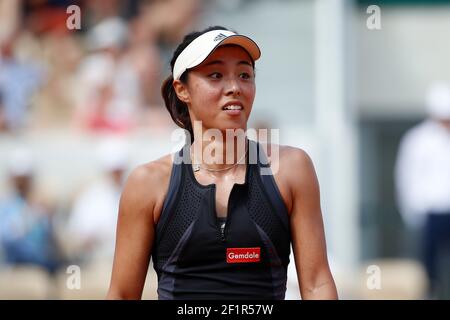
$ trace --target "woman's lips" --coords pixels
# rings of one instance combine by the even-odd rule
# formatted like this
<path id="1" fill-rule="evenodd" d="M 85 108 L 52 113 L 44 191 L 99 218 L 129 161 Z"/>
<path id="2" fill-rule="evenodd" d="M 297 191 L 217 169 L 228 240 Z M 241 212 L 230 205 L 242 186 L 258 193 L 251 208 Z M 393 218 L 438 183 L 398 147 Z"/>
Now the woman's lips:
<path id="1" fill-rule="evenodd" d="M 233 116 L 240 115 L 243 109 L 242 105 L 238 104 L 230 104 L 228 105 L 227 105 L 222 108 L 228 115 Z"/>
<path id="2" fill-rule="evenodd" d="M 224 110 L 224 113 L 225 111 L 228 115 L 232 116 L 236 116 L 241 114 L 242 110 L 238 109 L 233 110 L 227 109 L 229 110 Z"/>

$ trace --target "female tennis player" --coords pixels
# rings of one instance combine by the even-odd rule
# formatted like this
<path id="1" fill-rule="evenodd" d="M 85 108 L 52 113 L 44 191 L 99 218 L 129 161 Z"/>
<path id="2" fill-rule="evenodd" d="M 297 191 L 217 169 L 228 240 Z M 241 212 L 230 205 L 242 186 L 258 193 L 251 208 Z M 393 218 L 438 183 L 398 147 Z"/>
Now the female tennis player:
<path id="1" fill-rule="evenodd" d="M 293 247 L 300 291 L 302 299 L 337 299 L 337 291 L 328 264 L 317 177 L 311 159 L 303 150 L 293 147 L 270 144 L 264 150 L 261 143 L 236 135 L 229 138 L 227 132 L 245 132 L 255 96 L 255 62 L 260 56 L 260 49 L 252 39 L 220 27 L 210 27 L 205 30 L 188 34 L 175 51 L 171 63 L 172 75 L 162 84 L 162 94 L 167 108 L 174 122 L 187 131 L 186 145 L 179 151 L 135 168 L 127 180 L 120 203 L 115 254 L 111 281 L 107 299 L 140 299 L 151 257 L 158 277 L 158 299 L 284 299 L 291 243 Z M 220 133 L 213 140 L 205 132 Z M 279 168 L 267 175 L 267 168 Z M 213 154 L 213 161 L 209 160 L 207 154 Z"/>

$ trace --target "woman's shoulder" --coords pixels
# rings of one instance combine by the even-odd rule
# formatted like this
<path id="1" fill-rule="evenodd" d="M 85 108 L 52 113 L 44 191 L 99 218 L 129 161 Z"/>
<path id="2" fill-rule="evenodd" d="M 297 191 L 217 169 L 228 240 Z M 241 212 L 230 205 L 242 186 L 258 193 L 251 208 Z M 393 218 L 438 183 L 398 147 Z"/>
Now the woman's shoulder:
<path id="1" fill-rule="evenodd" d="M 286 145 L 272 144 L 266 144 L 266 154 L 270 163 L 271 170 L 274 178 L 287 209 L 289 213 L 292 212 L 294 196 L 299 188 L 298 182 L 301 181 L 305 182 L 310 178 L 307 178 L 311 175 L 306 173 L 311 171 L 310 159 L 309 155 L 302 149 Z"/>
<path id="2" fill-rule="evenodd" d="M 136 175 L 149 180 L 158 180 L 170 177 L 172 166 L 172 162 L 173 154 L 167 154 L 155 160 L 142 164 L 138 166 L 134 169 Z"/>
<path id="3" fill-rule="evenodd" d="M 169 183 L 172 167 L 172 153 L 152 161 L 139 165 L 133 169 L 127 179 L 124 189 L 123 195 L 124 201 L 136 202 L 141 204 L 144 207 L 152 206 L 154 208 L 158 208 L 165 196 Z"/>
<path id="4" fill-rule="evenodd" d="M 309 166 L 312 161 L 310 157 L 306 151 L 300 148 L 287 145 L 281 145 L 271 143 L 273 144 L 267 144 L 267 155 L 271 164 L 278 163 L 281 169 L 296 169 L 298 170 Z"/>
<path id="5" fill-rule="evenodd" d="M 134 184 L 143 184 L 145 185 L 160 182 L 169 178 L 171 173 L 172 161 L 172 154 L 168 154 L 164 156 L 152 161 L 139 165 L 132 170 L 129 176 L 128 181 Z"/>
<path id="6" fill-rule="evenodd" d="M 316 175 L 313 162 L 311 158 L 307 152 L 301 148 L 285 145 L 280 145 L 272 144 L 270 149 L 273 149 L 268 154 L 269 160 L 271 164 L 272 171 L 274 171 L 274 175 L 278 176 L 278 180 L 287 186 L 291 193 L 302 185 L 311 185 L 316 178 Z"/>

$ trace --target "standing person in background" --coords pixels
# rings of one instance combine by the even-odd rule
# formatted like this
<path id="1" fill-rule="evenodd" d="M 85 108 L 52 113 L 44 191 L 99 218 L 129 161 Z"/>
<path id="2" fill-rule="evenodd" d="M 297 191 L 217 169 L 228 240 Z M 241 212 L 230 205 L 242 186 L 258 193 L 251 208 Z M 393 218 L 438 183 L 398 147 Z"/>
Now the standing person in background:
<path id="1" fill-rule="evenodd" d="M 450 258 L 450 85 L 446 83 L 433 84 L 429 89 L 427 99 L 427 106 L 428 118 L 408 131 L 403 137 L 400 144 L 395 171 L 395 176 L 398 202 L 401 213 L 409 228 L 423 230 L 423 257 L 430 283 L 430 297 L 436 297 L 444 290 L 449 293 L 450 283 L 446 283 L 440 268 L 450 270 L 450 265 L 443 266 L 443 261 Z"/>

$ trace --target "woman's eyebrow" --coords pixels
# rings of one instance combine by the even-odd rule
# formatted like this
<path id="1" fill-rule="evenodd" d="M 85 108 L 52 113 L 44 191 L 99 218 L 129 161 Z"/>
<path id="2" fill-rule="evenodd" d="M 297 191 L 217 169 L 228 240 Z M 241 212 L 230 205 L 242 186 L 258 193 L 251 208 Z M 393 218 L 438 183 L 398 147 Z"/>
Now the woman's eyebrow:
<path id="1" fill-rule="evenodd" d="M 253 65 L 249 62 L 245 60 L 241 61 L 237 64 L 239 65 L 243 64 L 246 65 L 251 66 Z"/>
<path id="2" fill-rule="evenodd" d="M 205 63 L 204 66 L 209 66 L 219 64 L 219 65 L 223 65 L 224 63 L 224 61 L 220 60 L 212 60 L 212 61 Z M 248 61 L 244 60 L 237 62 L 237 65 L 242 65 L 242 64 L 246 65 L 251 66 L 253 65 Z"/>
<path id="3" fill-rule="evenodd" d="M 204 66 L 208 66 L 216 64 L 220 64 L 222 65 L 225 63 L 221 60 L 214 60 L 212 61 L 211 61 L 207 63 L 204 64 Z"/>

